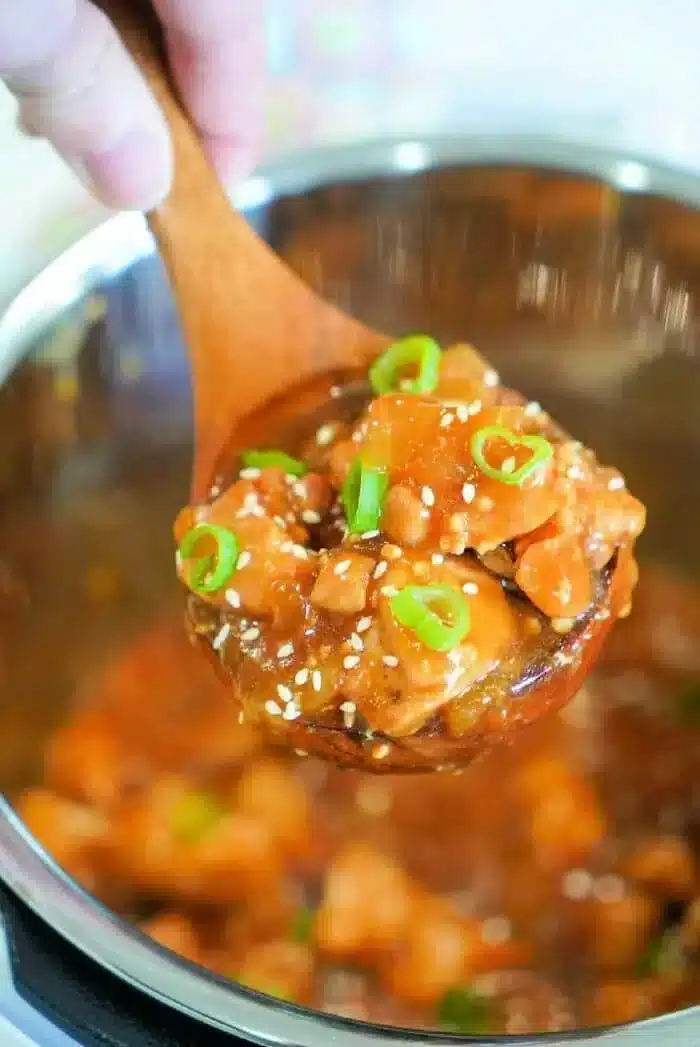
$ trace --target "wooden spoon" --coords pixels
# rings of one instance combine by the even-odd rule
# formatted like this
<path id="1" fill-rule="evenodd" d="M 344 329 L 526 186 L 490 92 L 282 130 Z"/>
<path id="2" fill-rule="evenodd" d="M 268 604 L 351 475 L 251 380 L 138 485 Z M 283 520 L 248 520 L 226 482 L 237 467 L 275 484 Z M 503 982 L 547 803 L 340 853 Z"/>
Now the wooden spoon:
<path id="1" fill-rule="evenodd" d="M 144 73 L 165 114 L 172 135 L 175 163 L 174 183 L 168 199 L 147 217 L 170 277 L 192 365 L 195 406 L 195 449 L 192 488 L 194 502 L 207 495 L 224 450 L 230 446 L 234 431 L 257 410 L 297 384 L 329 372 L 366 366 L 390 340 L 385 335 L 373 331 L 321 299 L 279 259 L 233 208 L 203 153 L 196 133 L 179 102 L 166 68 L 158 28 L 149 9 L 130 0 L 105 0 L 100 5 L 119 29 L 125 44 Z M 547 712 L 561 707 L 575 694 L 591 668 L 614 617 L 609 613 L 612 571 L 602 572 L 594 606 L 558 646 L 530 663 L 507 699 L 508 715 L 481 724 L 479 730 L 461 739 L 446 739 L 431 728 L 392 744 L 386 759 L 374 759 L 360 734 L 301 720 L 286 725 L 287 739 L 293 746 L 325 755 L 337 762 L 384 772 L 461 764 Z M 374 734 L 374 743 L 381 743 L 382 735 Z"/>

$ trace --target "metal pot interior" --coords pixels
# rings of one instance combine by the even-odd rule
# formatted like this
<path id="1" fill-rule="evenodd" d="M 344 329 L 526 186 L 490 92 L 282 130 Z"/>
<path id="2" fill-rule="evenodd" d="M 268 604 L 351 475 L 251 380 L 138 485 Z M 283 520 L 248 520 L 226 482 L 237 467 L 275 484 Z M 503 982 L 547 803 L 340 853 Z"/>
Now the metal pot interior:
<path id="1" fill-rule="evenodd" d="M 700 472 L 698 318 L 700 286 L 700 213 L 661 195 L 672 183 L 651 172 L 648 192 L 621 190 L 593 177 L 527 165 L 449 163 L 416 173 L 355 172 L 279 196 L 270 173 L 271 198 L 248 213 L 270 242 L 315 288 L 374 325 L 396 333 L 429 330 L 444 343 L 468 339 L 488 356 L 507 382 L 540 401 L 573 432 L 625 472 L 630 487 L 650 508 L 641 554 L 694 577 L 700 569 L 696 525 L 700 512 L 700 492 L 693 480 Z M 24 357 L 0 391 L 0 532 L 0 784 L 8 796 L 40 778 L 42 747 L 51 730 L 65 718 L 77 689 L 106 659 L 179 598 L 173 575 L 170 522 L 186 495 L 191 448 L 190 392 L 187 361 L 162 266 L 138 220 L 118 217 L 45 273 L 40 336 L 31 330 L 38 317 L 14 305 L 0 328 Z"/>

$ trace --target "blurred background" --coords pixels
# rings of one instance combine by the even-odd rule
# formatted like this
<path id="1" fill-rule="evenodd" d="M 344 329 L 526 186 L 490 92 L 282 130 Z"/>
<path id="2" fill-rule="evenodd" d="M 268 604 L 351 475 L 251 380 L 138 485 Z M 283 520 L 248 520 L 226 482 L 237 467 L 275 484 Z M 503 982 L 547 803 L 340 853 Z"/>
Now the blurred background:
<path id="1" fill-rule="evenodd" d="M 700 13 L 696 0 L 671 0 L 663 5 L 649 0 L 589 0 L 585 5 L 569 2 L 499 0 L 488 4 L 473 0 L 266 0 L 268 31 L 267 158 L 305 145 L 355 141 L 392 134 L 479 131 L 555 134 L 578 144 L 608 146 L 692 170 L 700 169 L 700 67 L 697 61 Z M 23 138 L 15 128 L 13 102 L 0 85 L 0 306 L 52 257 L 105 216 L 45 144 Z"/>

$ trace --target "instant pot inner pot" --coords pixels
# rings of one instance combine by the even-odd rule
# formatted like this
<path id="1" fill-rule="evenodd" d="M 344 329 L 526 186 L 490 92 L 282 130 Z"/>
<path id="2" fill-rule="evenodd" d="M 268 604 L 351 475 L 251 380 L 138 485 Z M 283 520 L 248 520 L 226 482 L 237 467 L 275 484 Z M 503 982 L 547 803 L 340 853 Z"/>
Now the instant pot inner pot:
<path id="1" fill-rule="evenodd" d="M 278 200 L 249 213 L 256 226 L 297 271 L 322 293 L 369 323 L 395 333 L 430 331 L 444 344 L 468 339 L 489 357 L 506 382 L 542 402 L 565 426 L 625 473 L 631 490 L 649 506 L 649 522 L 639 553 L 693 576 L 698 568 L 699 475 L 697 318 L 700 283 L 700 214 L 662 198 L 618 192 L 597 181 L 556 172 L 508 167 L 455 167 L 413 175 L 338 182 Z M 191 446 L 191 412 L 187 361 L 163 270 L 154 252 L 114 266 L 105 237 L 84 287 L 68 273 L 65 285 L 77 290 L 0 392 L 0 529 L 0 779 L 8 795 L 40 779 L 43 745 L 79 691 L 89 695 L 89 682 L 107 659 L 180 598 L 173 576 L 171 521 L 187 494 Z"/>

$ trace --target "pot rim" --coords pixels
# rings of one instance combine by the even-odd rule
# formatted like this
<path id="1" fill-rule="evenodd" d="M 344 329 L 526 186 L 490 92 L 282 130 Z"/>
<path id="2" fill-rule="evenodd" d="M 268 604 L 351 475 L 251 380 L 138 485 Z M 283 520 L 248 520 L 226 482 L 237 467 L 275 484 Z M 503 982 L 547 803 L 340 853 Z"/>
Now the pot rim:
<path id="1" fill-rule="evenodd" d="M 0 878 L 40 919 L 92 960 L 142 992 L 204 1023 L 264 1045 L 292 1044 L 311 1047 L 330 1042 L 336 1047 L 365 1047 L 369 1038 L 397 1045 L 477 1042 L 473 1038 L 381 1026 L 324 1014 L 265 997 L 200 968 L 161 947 L 89 895 L 60 868 L 31 835 L 6 798 L 0 796 Z M 320 148 L 289 155 L 262 168 L 238 188 L 233 197 L 235 205 L 248 214 L 280 197 L 338 181 L 349 182 L 377 176 L 403 176 L 448 165 L 524 165 L 595 177 L 623 192 L 659 196 L 700 208 L 700 177 L 610 150 L 585 148 L 551 138 L 528 135 L 491 135 L 487 136 L 395 138 L 350 146 Z M 20 360 L 61 315 L 105 281 L 156 250 L 143 215 L 128 212 L 109 218 L 53 261 L 12 301 L 0 320 L 0 382 L 4 382 Z M 548 1034 L 480 1038 L 478 1043 L 559 1044 L 585 1040 L 621 1039 L 632 1030 L 653 1042 L 659 1025 L 675 1017 L 700 1016 L 700 1006 L 624 1026 Z"/>

